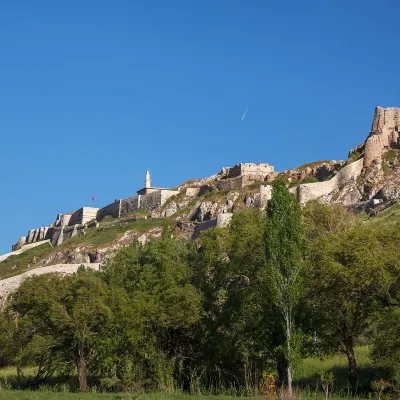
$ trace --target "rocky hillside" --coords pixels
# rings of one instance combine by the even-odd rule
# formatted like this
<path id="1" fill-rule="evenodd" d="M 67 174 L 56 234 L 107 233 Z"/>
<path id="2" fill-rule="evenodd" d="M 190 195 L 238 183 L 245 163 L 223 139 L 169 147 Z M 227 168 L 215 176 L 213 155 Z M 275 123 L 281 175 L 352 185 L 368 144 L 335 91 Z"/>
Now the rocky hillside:
<path id="1" fill-rule="evenodd" d="M 120 212 L 116 217 L 107 213 L 109 206 L 99 210 L 97 214 L 100 218 L 61 228 L 65 236 L 64 241 L 56 243 L 45 239 L 38 229 L 36 245 L 26 244 L 15 247 L 16 251 L 0 257 L 0 279 L 9 278 L 37 268 L 68 264 L 77 265 L 82 263 L 100 265 L 118 248 L 127 245 L 137 240 L 143 244 L 151 237 L 160 237 L 163 229 L 169 229 L 171 233 L 195 239 L 202 230 L 214 226 L 218 227 L 228 224 L 232 213 L 251 207 L 266 208 L 271 194 L 271 184 L 278 176 L 286 181 L 291 191 L 302 204 L 312 199 L 328 202 L 340 202 L 359 212 L 365 212 L 373 216 L 393 205 L 400 196 L 400 158 L 399 149 L 400 109 L 376 107 L 371 130 L 366 136 L 366 140 L 350 151 L 347 160 L 328 160 L 312 162 L 291 170 L 287 170 L 277 173 L 270 164 L 239 164 L 232 167 L 225 167 L 211 177 L 185 182 L 173 189 L 158 206 L 135 206 L 134 210 L 126 208 L 123 217 Z"/>

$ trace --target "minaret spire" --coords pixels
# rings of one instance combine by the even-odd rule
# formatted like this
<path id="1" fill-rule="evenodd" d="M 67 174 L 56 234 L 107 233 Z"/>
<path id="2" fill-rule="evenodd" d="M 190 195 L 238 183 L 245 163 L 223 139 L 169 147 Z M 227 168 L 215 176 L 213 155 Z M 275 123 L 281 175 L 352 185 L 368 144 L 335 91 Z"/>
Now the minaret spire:
<path id="1" fill-rule="evenodd" d="M 145 183 L 145 187 L 146 189 L 151 187 L 151 183 L 150 174 L 149 170 L 146 171 Z"/>

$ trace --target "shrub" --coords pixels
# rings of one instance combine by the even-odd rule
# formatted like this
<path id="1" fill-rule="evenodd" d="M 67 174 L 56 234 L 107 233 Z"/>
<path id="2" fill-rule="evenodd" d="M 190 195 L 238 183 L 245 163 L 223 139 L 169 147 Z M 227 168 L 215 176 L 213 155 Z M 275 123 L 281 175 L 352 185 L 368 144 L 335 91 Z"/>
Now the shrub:
<path id="1" fill-rule="evenodd" d="M 397 157 L 397 151 L 393 149 L 390 150 L 383 154 L 383 159 L 388 163 L 394 163 Z"/>
<path id="2" fill-rule="evenodd" d="M 262 378 L 259 384 L 259 391 L 265 400 L 274 400 L 276 397 L 276 389 L 275 380 L 274 376 L 265 372 L 264 372 L 262 376 Z"/>

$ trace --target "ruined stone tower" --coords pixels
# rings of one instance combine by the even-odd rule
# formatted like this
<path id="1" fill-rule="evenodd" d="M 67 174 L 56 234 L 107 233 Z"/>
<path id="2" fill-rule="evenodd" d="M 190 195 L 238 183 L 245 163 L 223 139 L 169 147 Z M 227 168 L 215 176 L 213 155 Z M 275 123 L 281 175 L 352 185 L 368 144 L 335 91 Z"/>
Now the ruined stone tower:
<path id="1" fill-rule="evenodd" d="M 376 108 L 370 134 L 365 144 L 364 167 L 368 167 L 375 163 L 379 163 L 380 165 L 382 154 L 389 150 L 391 146 L 398 143 L 400 124 L 400 109 L 395 107 L 383 108 L 378 106 Z"/>

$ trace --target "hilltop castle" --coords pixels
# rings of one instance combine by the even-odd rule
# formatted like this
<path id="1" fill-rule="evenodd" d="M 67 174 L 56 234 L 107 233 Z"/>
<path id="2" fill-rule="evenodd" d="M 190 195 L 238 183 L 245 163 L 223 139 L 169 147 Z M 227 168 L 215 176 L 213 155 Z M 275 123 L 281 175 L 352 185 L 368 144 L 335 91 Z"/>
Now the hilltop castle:
<path id="1" fill-rule="evenodd" d="M 115 218 L 123 218 L 133 213 L 141 208 L 148 211 L 152 211 L 161 206 L 166 202 L 168 198 L 179 193 L 179 190 L 151 187 L 150 171 L 146 171 L 145 187 L 137 192 L 137 195 L 126 199 L 116 200 L 102 208 L 86 207 L 70 212 L 58 214 L 54 223 L 48 226 L 30 230 L 27 236 L 20 237 L 17 243 L 11 247 L 13 251 L 19 250 L 23 246 L 47 240 L 54 246 L 58 246 L 65 240 L 79 234 L 83 227 L 90 222 L 100 221 L 106 216 L 111 216 Z"/>
<path id="2" fill-rule="evenodd" d="M 152 187 L 151 182 L 150 172 L 146 170 L 145 187 L 137 191 L 137 195 L 124 199 L 117 200 L 101 208 L 85 207 L 70 212 L 58 214 L 54 223 L 37 229 L 31 229 L 26 236 L 20 237 L 17 243 L 12 246 L 12 252 L 28 249 L 46 241 L 55 246 L 61 245 L 64 241 L 77 235 L 83 235 L 85 227 L 93 227 L 107 216 L 115 218 L 125 218 L 141 209 L 151 212 L 158 209 L 164 205 L 168 199 L 184 190 L 186 196 L 196 196 L 209 189 L 208 183 L 216 180 L 218 190 L 225 190 L 247 186 L 255 182 L 270 181 L 277 175 L 274 171 L 274 167 L 269 164 L 244 163 L 229 167 L 222 168 L 220 172 L 212 177 L 192 182 L 192 185 L 183 185 L 175 189 L 168 188 Z M 0 261 L 13 254 L 8 253 L 0 257 Z"/>
<path id="3" fill-rule="evenodd" d="M 346 205 L 352 205 L 381 196 L 384 201 L 400 192 L 400 109 L 392 107 L 388 108 L 376 107 L 370 133 L 364 142 L 349 152 L 348 161 L 324 161 L 308 164 L 293 170 L 284 171 L 279 174 L 291 184 L 298 183 L 290 190 L 302 204 L 314 199 L 326 202 L 340 202 Z M 152 187 L 150 174 L 147 170 L 144 182 L 144 188 L 138 190 L 136 195 L 128 198 L 117 200 L 101 208 L 85 207 L 66 213 L 58 214 L 54 223 L 48 226 L 30 230 L 27 236 L 22 236 L 12 248 L 13 252 L 24 250 L 47 241 L 56 246 L 76 235 L 83 235 L 86 228 L 95 226 L 107 216 L 123 219 L 135 214 L 139 209 L 144 209 L 157 218 L 168 217 L 175 214 L 183 204 L 188 204 L 190 200 L 208 190 L 233 191 L 257 183 L 261 184 L 256 197 L 249 196 L 245 198 L 246 205 L 250 204 L 263 208 L 271 195 L 271 188 L 268 184 L 278 175 L 271 164 L 242 163 L 231 167 L 224 167 L 216 174 L 207 178 L 187 182 L 174 189 L 166 188 Z M 190 221 L 201 223 L 217 220 L 219 214 L 231 213 L 238 195 L 233 194 L 234 200 L 227 200 L 227 204 L 220 205 L 206 204 L 201 199 L 189 216 Z M 174 200 L 164 207 L 168 199 L 182 191 L 186 191 L 179 204 Z M 395 161 L 388 166 L 386 160 L 388 151 L 394 152 Z M 305 183 L 310 178 L 316 179 L 311 183 Z M 0 261 L 11 254 L 0 256 Z M 384 171 L 385 167 L 391 171 Z"/>

